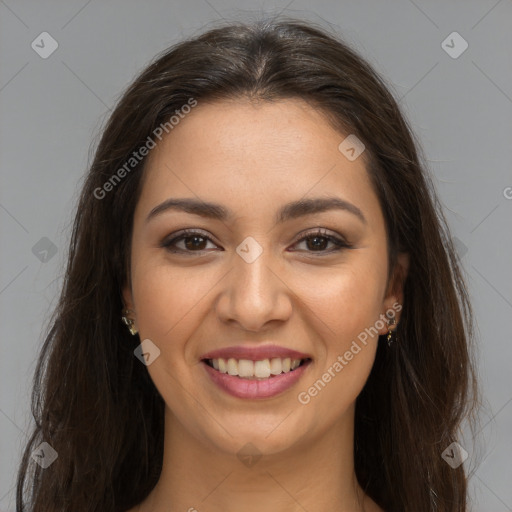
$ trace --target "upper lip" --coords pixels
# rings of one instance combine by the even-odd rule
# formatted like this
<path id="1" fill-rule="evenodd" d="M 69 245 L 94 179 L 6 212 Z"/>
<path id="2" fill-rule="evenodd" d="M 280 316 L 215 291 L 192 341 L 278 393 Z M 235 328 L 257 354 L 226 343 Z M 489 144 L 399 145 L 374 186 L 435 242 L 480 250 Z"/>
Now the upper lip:
<path id="1" fill-rule="evenodd" d="M 240 359 L 255 360 L 253 361 L 275 358 L 308 359 L 312 357 L 307 354 L 295 350 L 280 346 L 274 345 L 262 345 L 254 347 L 238 345 L 214 350 L 207 353 L 201 356 L 201 360 L 210 359 L 216 359 L 220 358 L 227 359 L 232 358 L 240 360 Z"/>

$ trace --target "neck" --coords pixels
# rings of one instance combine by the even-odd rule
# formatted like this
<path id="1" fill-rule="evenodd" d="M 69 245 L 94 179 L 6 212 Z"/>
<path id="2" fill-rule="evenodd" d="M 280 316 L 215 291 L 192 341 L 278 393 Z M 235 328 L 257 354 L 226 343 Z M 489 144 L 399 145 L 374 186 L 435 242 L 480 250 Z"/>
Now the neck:
<path id="1" fill-rule="evenodd" d="M 260 457 L 241 459 L 235 455 L 222 451 L 207 441 L 193 436 L 176 419 L 170 410 L 166 408 L 163 470 L 159 481 L 147 499 L 140 508 L 141 512 L 151 511 L 226 512 L 259 512 L 264 509 L 279 512 L 306 511 L 311 512 L 330 510 L 349 512 L 364 512 L 364 494 L 358 484 L 355 476 L 353 458 L 353 437 L 354 409 L 350 410 L 342 419 L 311 442 L 303 443 L 299 441 L 285 451 Z M 375 509 L 368 505 L 367 512 Z"/>

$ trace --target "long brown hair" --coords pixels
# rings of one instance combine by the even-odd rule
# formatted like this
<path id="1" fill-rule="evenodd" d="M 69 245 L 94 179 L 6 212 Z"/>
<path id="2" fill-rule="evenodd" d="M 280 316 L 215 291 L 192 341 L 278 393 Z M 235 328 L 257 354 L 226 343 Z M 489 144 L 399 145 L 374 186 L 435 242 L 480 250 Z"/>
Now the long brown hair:
<path id="1" fill-rule="evenodd" d="M 355 471 L 361 487 L 387 512 L 461 512 L 466 510 L 467 478 L 462 465 L 453 470 L 440 456 L 444 449 L 457 439 L 461 422 L 474 411 L 476 386 L 470 349 L 473 329 L 471 308 L 459 263 L 432 182 L 419 154 L 419 147 L 386 84 L 366 62 L 336 36 L 312 24 L 280 17 L 245 23 L 230 23 L 175 45 L 156 58 L 123 94 L 105 127 L 81 193 L 74 223 L 62 295 L 48 328 L 35 373 L 32 402 L 35 427 L 23 455 L 17 479 L 17 511 L 110 511 L 123 512 L 144 500 L 159 479 L 163 460 L 164 404 L 147 371 L 133 355 L 139 340 L 129 334 L 119 318 L 122 308 L 121 288 L 128 278 L 133 214 L 140 192 L 146 157 L 127 169 L 126 163 L 158 127 L 188 103 L 246 97 L 267 101 L 298 97 L 318 108 L 341 134 L 354 134 L 366 145 L 367 169 L 381 205 L 387 228 L 390 270 L 394 268 L 398 251 L 410 253 L 410 270 L 405 282 L 403 307 L 396 344 L 379 343 L 373 370 L 356 403 L 355 436 Z M 45 440 L 59 455 L 46 470 L 32 462 L 31 453 Z"/>

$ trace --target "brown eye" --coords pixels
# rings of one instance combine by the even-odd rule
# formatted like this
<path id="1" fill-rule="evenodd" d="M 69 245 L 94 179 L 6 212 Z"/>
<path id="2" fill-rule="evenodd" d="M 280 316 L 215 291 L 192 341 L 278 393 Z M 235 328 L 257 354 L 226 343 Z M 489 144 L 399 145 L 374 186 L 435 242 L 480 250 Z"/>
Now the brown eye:
<path id="1" fill-rule="evenodd" d="M 328 245 L 330 241 L 325 237 L 319 236 L 315 236 L 313 237 L 308 237 L 306 240 L 306 244 L 308 248 L 308 249 L 315 250 L 320 250 L 325 249 Z"/>
<path id="2" fill-rule="evenodd" d="M 209 237 L 200 232 L 194 231 L 183 231 L 171 239 L 167 239 L 162 242 L 161 246 L 174 253 L 183 253 L 200 252 L 208 249 L 207 244 L 209 242 L 213 243 Z"/>
<path id="3" fill-rule="evenodd" d="M 348 248 L 351 246 L 340 238 L 339 238 L 327 233 L 325 230 L 315 232 L 306 234 L 295 245 L 305 242 L 306 250 L 307 252 L 330 253 L 338 251 L 344 248 Z M 326 250 L 330 244 L 332 244 L 330 250 Z"/>
<path id="4" fill-rule="evenodd" d="M 201 232 L 195 231 L 183 231 L 170 239 L 164 240 L 161 245 L 164 248 L 173 253 L 182 253 L 184 254 L 209 250 L 208 245 L 209 242 L 217 247 L 210 238 Z M 314 252 L 324 254 L 329 254 L 351 246 L 342 239 L 327 233 L 323 230 L 307 234 L 298 240 L 295 245 L 304 243 L 306 248 L 306 252 Z"/>
<path id="5" fill-rule="evenodd" d="M 189 250 L 193 250 L 195 249 L 202 250 L 205 248 L 206 242 L 206 237 L 201 236 L 197 235 L 193 235 L 193 236 L 186 237 L 182 237 L 182 238 L 185 242 L 185 247 Z"/>

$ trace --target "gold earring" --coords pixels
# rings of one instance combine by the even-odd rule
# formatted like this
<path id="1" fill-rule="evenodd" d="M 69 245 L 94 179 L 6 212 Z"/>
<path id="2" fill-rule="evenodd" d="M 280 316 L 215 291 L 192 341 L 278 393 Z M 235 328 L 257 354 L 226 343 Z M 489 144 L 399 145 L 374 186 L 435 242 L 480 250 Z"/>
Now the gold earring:
<path id="1" fill-rule="evenodd" d="M 133 311 L 128 309 L 124 309 L 122 312 L 122 318 L 121 316 L 122 321 L 126 324 L 131 334 L 131 335 L 135 335 L 139 332 L 138 331 L 135 326 L 135 321 L 131 318 L 129 318 L 129 314 L 134 312 Z"/>
<path id="2" fill-rule="evenodd" d="M 396 333 L 396 327 L 395 328 L 395 329 L 391 329 L 392 326 L 397 326 L 397 322 L 395 317 L 392 317 L 388 322 L 388 329 L 387 340 L 388 346 L 392 346 L 390 345 L 399 339 L 398 338 Z"/>

